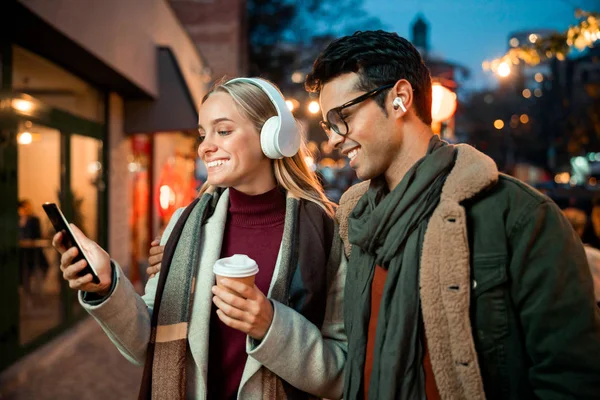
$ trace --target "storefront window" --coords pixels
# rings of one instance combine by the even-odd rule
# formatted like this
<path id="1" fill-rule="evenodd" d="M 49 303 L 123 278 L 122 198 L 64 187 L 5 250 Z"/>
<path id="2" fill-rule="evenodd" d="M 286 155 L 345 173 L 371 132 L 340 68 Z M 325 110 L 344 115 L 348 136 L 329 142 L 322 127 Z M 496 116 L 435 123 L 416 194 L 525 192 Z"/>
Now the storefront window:
<path id="1" fill-rule="evenodd" d="M 162 231 L 169 221 L 174 212 L 179 208 L 185 206 L 191 202 L 197 193 L 198 182 L 196 180 L 196 138 L 178 133 L 155 134 L 155 144 L 156 166 L 158 170 L 156 174 L 155 196 L 156 200 L 155 204 L 158 212 L 159 222 L 159 230 Z"/>
<path id="2" fill-rule="evenodd" d="M 19 125 L 18 144 L 19 246 L 19 267 L 20 283 L 19 287 L 20 307 L 20 331 L 19 340 L 21 345 L 25 345 L 61 323 L 63 319 L 60 293 L 61 289 L 61 277 L 59 267 L 59 254 L 50 246 L 54 230 L 41 207 L 44 202 L 52 202 L 59 203 L 60 181 L 60 132 L 44 126 L 24 122 Z"/>
<path id="3" fill-rule="evenodd" d="M 84 81 L 51 62 L 19 46 L 13 46 L 13 71 L 12 88 L 15 93 L 25 93 L 41 101 L 46 105 L 69 112 L 74 115 L 96 122 L 103 123 L 105 118 L 104 107 L 104 99 L 101 92 L 91 86 Z"/>
<path id="4" fill-rule="evenodd" d="M 103 170 L 103 138 L 105 134 L 105 97 L 104 93 L 52 63 L 20 47 L 8 44 L 0 50 L 10 49 L 8 62 L 3 63 L 6 89 L 0 97 L 0 107 L 7 118 L 2 118 L 3 128 L 12 135 L 16 133 L 16 144 L 9 143 L 0 154 L 7 160 L 7 173 L 15 178 L 6 179 L 3 186 L 8 198 L 18 196 L 18 209 L 10 207 L 12 229 L 6 229 L 8 236 L 2 251 L 10 250 L 7 268 L 11 269 L 0 282 L 11 300 L 6 306 L 12 309 L 0 323 L 0 334 L 7 339 L 9 354 L 0 345 L 0 368 L 53 337 L 83 314 L 75 292 L 69 288 L 60 271 L 60 255 L 50 244 L 55 231 L 41 206 L 47 202 L 57 203 L 69 221 L 74 223 L 93 240 L 106 244 L 105 218 L 106 206 L 106 193 Z M 12 252 L 16 243 L 18 252 L 15 260 Z"/>
<path id="5" fill-rule="evenodd" d="M 131 137 L 132 152 L 128 160 L 128 167 L 132 197 L 131 228 L 132 268 L 128 274 L 135 287 L 141 290 L 147 279 L 146 270 L 147 266 L 148 248 L 156 233 L 161 234 L 174 212 L 179 208 L 187 206 L 196 196 L 199 186 L 203 181 L 199 179 L 197 164 L 196 139 L 189 135 L 173 132 L 174 133 L 138 134 Z"/>
<path id="6" fill-rule="evenodd" d="M 129 157 L 128 162 L 129 180 L 132 193 L 131 223 L 131 263 L 132 267 L 129 273 L 129 278 L 137 288 L 141 291 L 146 280 L 146 274 L 148 250 L 151 241 L 150 210 L 151 185 L 150 181 L 151 141 L 151 134 L 137 134 L 132 136 L 131 140 L 132 144 L 132 153 Z"/>
<path id="7" fill-rule="evenodd" d="M 103 167 L 101 162 L 102 142 L 96 139 L 77 135 L 72 135 L 71 140 L 71 188 L 73 199 L 73 222 L 91 239 L 98 242 L 98 199 L 100 192 L 104 190 L 103 173 Z"/>
<path id="8" fill-rule="evenodd" d="M 72 222 L 81 229 L 86 236 L 94 241 L 98 242 L 98 199 L 104 189 L 102 158 L 102 141 L 93 138 L 76 135 L 71 135 L 71 176 Z M 75 297 L 74 302 L 74 311 L 77 315 L 83 311 Z"/>

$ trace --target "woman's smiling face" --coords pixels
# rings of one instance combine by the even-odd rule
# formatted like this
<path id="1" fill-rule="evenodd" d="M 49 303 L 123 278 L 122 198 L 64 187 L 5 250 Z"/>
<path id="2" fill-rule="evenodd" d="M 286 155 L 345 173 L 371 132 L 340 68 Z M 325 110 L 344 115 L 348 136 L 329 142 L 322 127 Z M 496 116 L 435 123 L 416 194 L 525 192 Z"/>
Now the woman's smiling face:
<path id="1" fill-rule="evenodd" d="M 273 172 L 272 161 L 263 154 L 260 143 L 260 135 L 253 123 L 240 112 L 234 100 L 229 94 L 222 92 L 213 92 L 202 105 L 199 112 L 199 133 L 201 140 L 198 150 L 199 156 L 206 166 L 208 171 L 207 182 L 211 185 L 222 187 L 233 187 L 237 190 L 249 194 L 258 194 L 263 193 L 275 187 L 275 180 Z"/>

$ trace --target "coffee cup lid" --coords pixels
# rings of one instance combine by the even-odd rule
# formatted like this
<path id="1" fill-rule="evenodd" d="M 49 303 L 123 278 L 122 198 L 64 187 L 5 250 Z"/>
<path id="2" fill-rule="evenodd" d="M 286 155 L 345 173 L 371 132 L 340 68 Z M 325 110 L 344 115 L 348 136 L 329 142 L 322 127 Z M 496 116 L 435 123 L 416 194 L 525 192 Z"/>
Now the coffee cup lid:
<path id="1" fill-rule="evenodd" d="M 256 274 L 259 270 L 255 261 L 246 255 L 238 254 L 234 254 L 233 256 L 217 260 L 214 265 L 213 272 L 217 275 L 225 277 L 240 278 L 251 276 Z"/>

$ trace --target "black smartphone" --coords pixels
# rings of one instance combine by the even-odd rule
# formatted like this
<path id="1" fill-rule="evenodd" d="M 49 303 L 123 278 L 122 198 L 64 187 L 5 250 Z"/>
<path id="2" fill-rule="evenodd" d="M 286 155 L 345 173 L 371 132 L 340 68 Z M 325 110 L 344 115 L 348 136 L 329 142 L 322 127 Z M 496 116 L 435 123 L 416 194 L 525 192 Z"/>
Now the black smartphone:
<path id="1" fill-rule="evenodd" d="M 68 249 L 75 246 L 78 250 L 78 254 L 73 261 L 73 263 L 85 258 L 87 264 L 85 268 L 81 270 L 78 276 L 83 276 L 89 273 L 92 275 L 92 281 L 98 285 L 100 282 L 98 275 L 94 267 L 86 256 L 80 244 L 77 240 L 70 227 L 70 226 L 59 207 L 54 203 L 44 203 L 42 206 L 50 220 L 56 231 L 64 233 L 62 239 L 64 247 Z"/>

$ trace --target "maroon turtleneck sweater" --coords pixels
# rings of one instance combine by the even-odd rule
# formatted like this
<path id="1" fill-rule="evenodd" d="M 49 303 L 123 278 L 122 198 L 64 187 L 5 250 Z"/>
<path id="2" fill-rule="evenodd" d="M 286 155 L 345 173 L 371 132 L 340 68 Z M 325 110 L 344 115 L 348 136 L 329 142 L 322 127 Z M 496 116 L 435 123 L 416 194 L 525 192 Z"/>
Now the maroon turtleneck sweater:
<path id="1" fill-rule="evenodd" d="M 245 254 L 257 262 L 259 270 L 254 283 L 266 296 L 271 282 L 283 234 L 286 202 L 285 194 L 277 188 L 260 195 L 249 196 L 230 187 L 229 196 L 230 202 L 220 257 L 229 257 L 235 254 Z M 216 314 L 216 307 L 213 303 L 210 325 L 208 379 L 208 399 L 235 399 L 247 358 L 246 349 L 246 334 L 231 328 L 222 323 Z"/>

